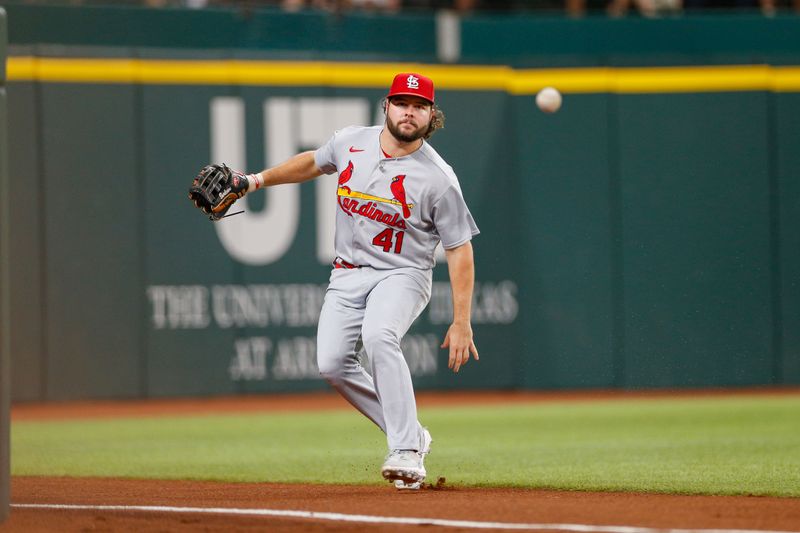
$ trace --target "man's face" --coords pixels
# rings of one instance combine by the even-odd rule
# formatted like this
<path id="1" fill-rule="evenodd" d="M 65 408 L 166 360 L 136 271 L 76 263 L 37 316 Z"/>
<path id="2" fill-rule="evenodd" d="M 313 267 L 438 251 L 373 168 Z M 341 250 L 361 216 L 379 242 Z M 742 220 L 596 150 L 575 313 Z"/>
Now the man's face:
<path id="1" fill-rule="evenodd" d="M 422 138 L 429 128 L 432 116 L 432 104 L 425 99 L 415 96 L 408 96 L 402 95 L 392 97 L 387 103 L 386 122 L 390 133 L 399 141 L 408 143 Z"/>

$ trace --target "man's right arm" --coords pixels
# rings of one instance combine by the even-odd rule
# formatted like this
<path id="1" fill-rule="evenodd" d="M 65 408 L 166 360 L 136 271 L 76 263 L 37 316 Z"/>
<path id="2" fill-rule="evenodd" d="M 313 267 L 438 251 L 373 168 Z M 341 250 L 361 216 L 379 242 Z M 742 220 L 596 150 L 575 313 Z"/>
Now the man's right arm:
<path id="1" fill-rule="evenodd" d="M 295 155 L 284 162 L 255 174 L 249 175 L 248 178 L 253 177 L 248 193 L 259 188 L 268 187 L 281 184 L 306 182 L 319 176 L 323 173 L 316 164 L 314 155 L 314 151 L 308 151 Z"/>

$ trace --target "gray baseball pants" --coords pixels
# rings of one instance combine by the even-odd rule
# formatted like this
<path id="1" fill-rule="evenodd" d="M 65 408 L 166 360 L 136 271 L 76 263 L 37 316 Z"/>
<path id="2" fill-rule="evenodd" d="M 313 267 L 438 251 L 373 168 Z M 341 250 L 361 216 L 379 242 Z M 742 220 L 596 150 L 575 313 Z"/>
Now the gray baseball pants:
<path id="1" fill-rule="evenodd" d="M 427 304 L 431 296 L 432 271 L 409 268 L 379 270 L 368 267 L 354 269 L 337 268 L 332 271 L 320 316 L 317 339 L 317 358 L 320 374 L 346 399 L 386 434 L 389 450 L 404 449 L 419 450 L 421 427 L 417 419 L 416 403 L 410 372 L 400 347 L 400 341 Z M 370 368 L 369 373 L 363 368 L 357 357 L 357 347 L 360 339 L 367 354 Z"/>

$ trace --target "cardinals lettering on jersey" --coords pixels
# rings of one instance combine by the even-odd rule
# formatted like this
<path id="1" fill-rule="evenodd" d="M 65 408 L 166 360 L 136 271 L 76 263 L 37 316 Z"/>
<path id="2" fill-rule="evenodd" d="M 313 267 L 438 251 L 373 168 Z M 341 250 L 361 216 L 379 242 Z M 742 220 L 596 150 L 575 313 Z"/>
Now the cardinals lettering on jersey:
<path id="1" fill-rule="evenodd" d="M 397 212 L 393 213 L 385 212 L 378 208 L 376 203 L 372 201 L 362 203 L 354 198 L 346 197 L 340 197 L 340 204 L 345 211 L 350 216 L 356 214 L 395 228 L 402 229 L 406 229 L 406 223 Z"/>
<path id="2" fill-rule="evenodd" d="M 408 203 L 404 183 L 406 176 L 402 175 L 395 176 L 392 180 L 389 187 L 393 198 L 387 198 L 352 190 L 347 184 L 353 176 L 354 164 L 349 160 L 347 167 L 339 174 L 337 195 L 340 208 L 349 216 L 356 214 L 369 218 L 393 227 L 405 228 L 405 223 L 400 217 L 398 212 L 394 214 L 376 209 L 379 204 L 385 204 L 401 206 L 403 219 L 409 218 L 414 204 Z M 365 200 L 364 204 L 359 200 Z"/>

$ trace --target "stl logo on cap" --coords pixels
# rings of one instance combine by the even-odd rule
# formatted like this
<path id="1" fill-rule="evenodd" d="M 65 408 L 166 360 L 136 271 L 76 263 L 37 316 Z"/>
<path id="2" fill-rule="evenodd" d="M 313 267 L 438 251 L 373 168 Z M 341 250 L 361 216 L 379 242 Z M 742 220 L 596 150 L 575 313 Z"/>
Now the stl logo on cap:
<path id="1" fill-rule="evenodd" d="M 388 96 L 389 97 L 403 95 L 417 96 L 429 101 L 432 105 L 434 102 L 434 85 L 431 79 L 417 73 L 406 73 L 397 74 L 394 78 Z"/>

